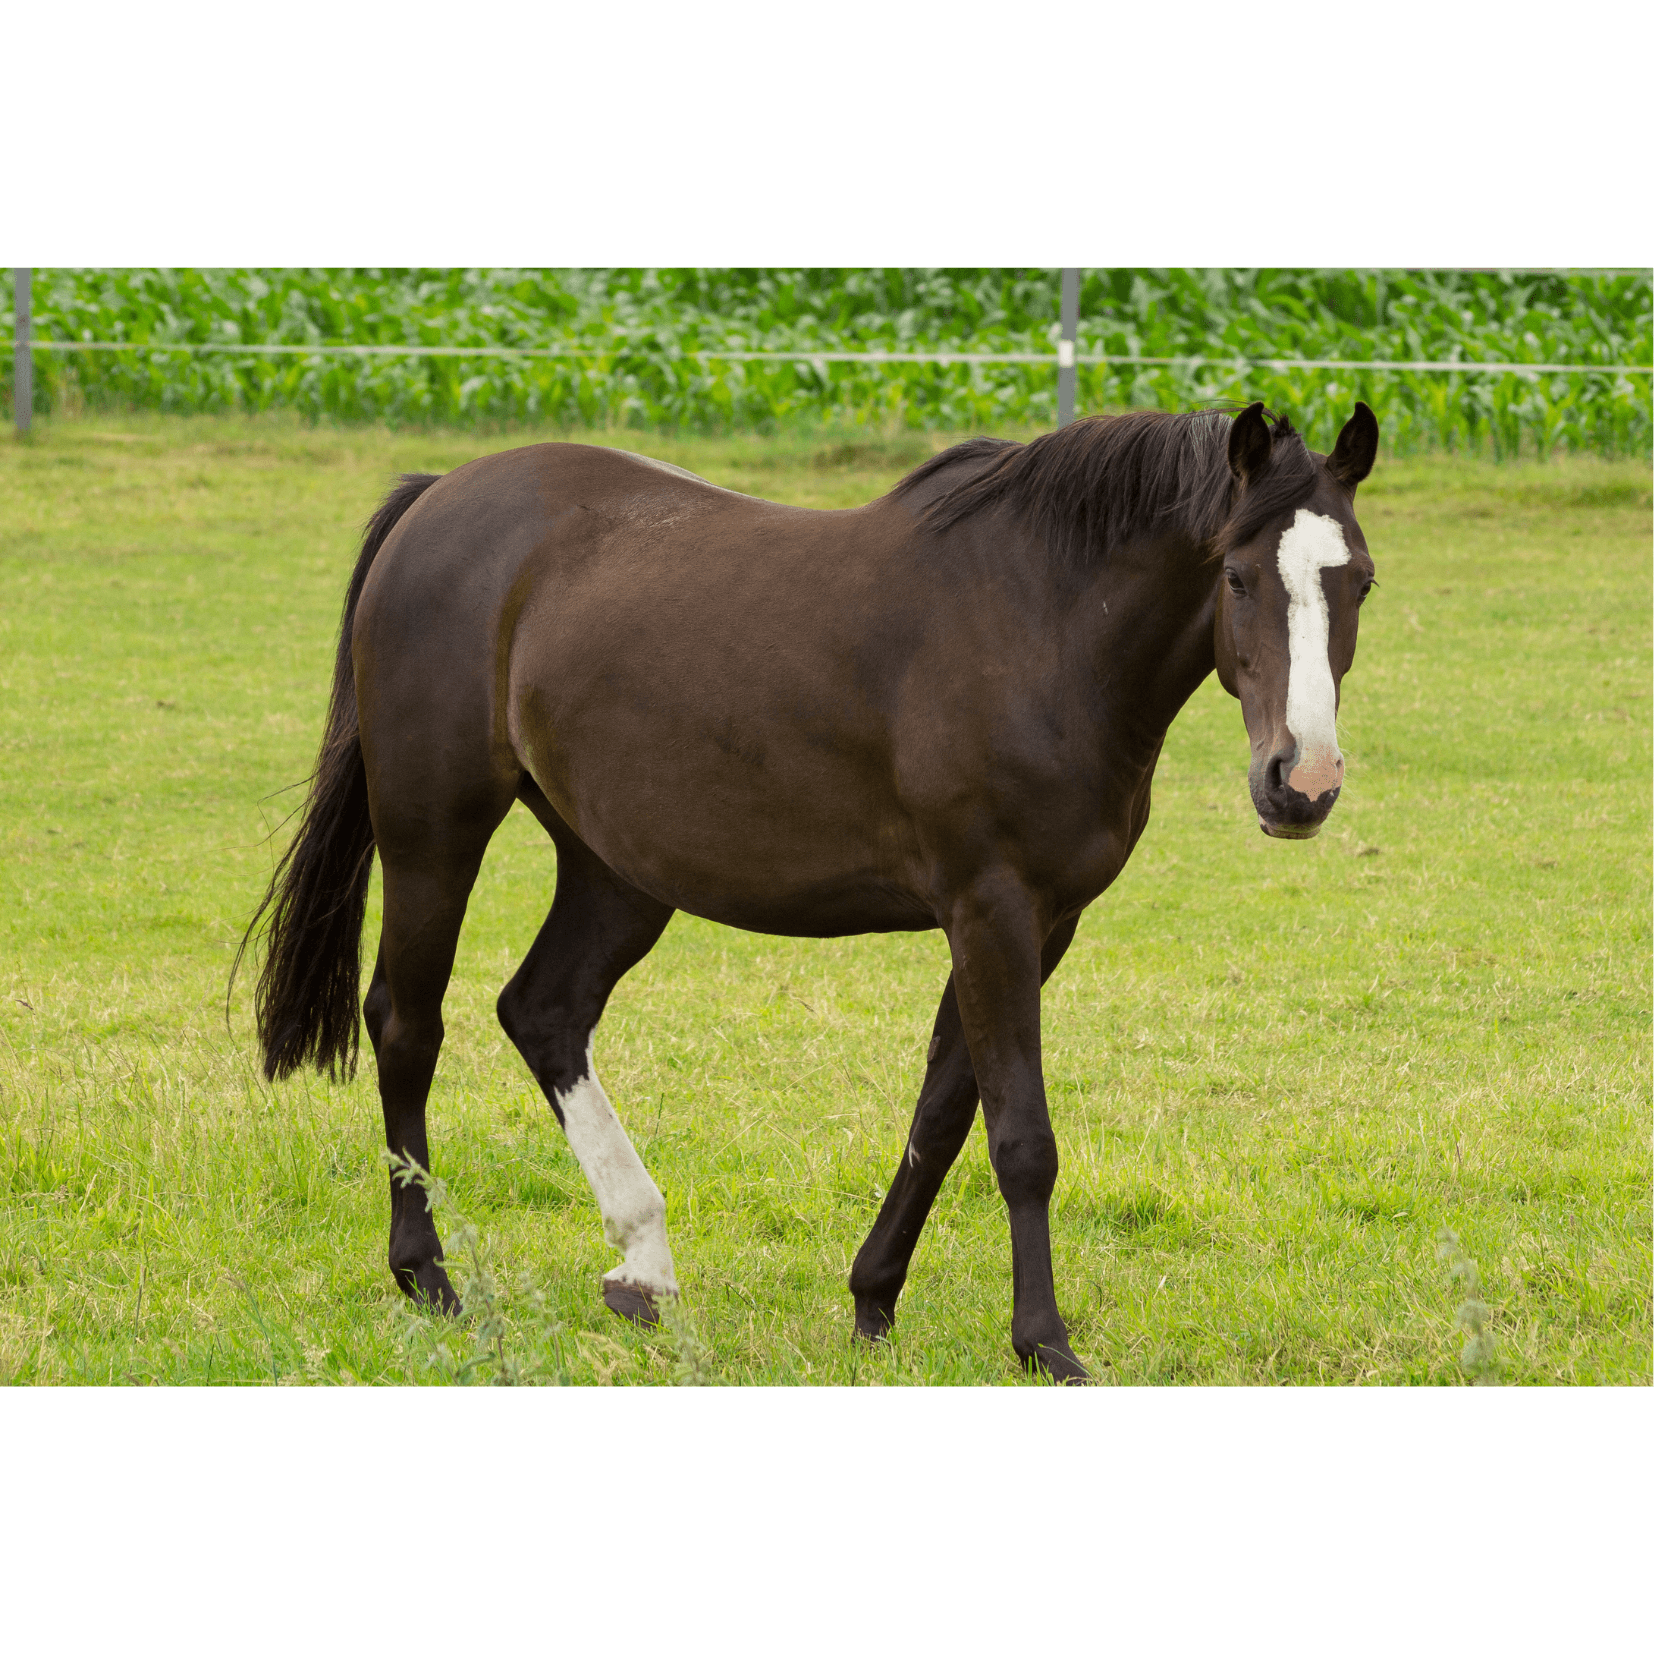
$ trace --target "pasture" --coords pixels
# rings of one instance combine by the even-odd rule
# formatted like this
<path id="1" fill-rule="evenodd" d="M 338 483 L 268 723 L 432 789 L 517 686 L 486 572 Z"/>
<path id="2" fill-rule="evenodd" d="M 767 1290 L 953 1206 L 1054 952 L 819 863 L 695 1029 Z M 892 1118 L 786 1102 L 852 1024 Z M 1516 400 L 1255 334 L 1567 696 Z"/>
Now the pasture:
<path id="1" fill-rule="evenodd" d="M 1104 1383 L 1459 1383 L 1458 1286 L 1436 1248 L 1445 1225 L 1479 1264 L 1504 1379 L 1535 1384 L 1649 1382 L 1649 467 L 1577 456 L 1518 465 L 1439 457 L 1381 461 L 1358 506 L 1379 573 L 1339 722 L 1349 781 L 1326 831 L 1308 844 L 1265 840 L 1253 824 L 1240 710 L 1209 679 L 1171 730 L 1147 835 L 1116 887 L 1091 909 L 1045 996 L 1045 1069 L 1063 1165 L 1051 1213 L 1058 1291 L 1079 1354 Z M 32 443 L 0 447 L 0 882 L 0 1374 L 15 1382 L 398 1382 L 440 1378 L 429 1325 L 403 1309 L 384 1262 L 386 1196 L 370 1055 L 352 1084 L 259 1078 L 245 977 L 224 1020 L 224 981 L 319 736 L 340 602 L 361 527 L 394 471 L 444 469 L 533 435 L 314 429 L 284 417 L 43 420 Z M 728 1383 L 1012 1383 L 1007 1225 L 978 1128 L 937 1201 L 888 1348 L 854 1347 L 846 1275 L 903 1145 L 947 954 L 940 934 L 800 942 L 731 932 L 682 916 L 617 991 L 596 1043 L 603 1080 L 668 1204 L 668 1228 L 709 1376 Z M 484 1239 L 517 1336 L 569 1383 L 664 1382 L 695 1335 L 635 1331 L 602 1309 L 597 1278 L 612 1262 L 585 1179 L 492 1010 L 550 903 L 555 856 L 521 808 L 495 838 L 461 942 L 429 1117 L 436 1170 Z M 853 506 L 882 491 L 944 438 L 861 433 L 677 439 L 606 435 L 739 489 L 806 506 Z"/>

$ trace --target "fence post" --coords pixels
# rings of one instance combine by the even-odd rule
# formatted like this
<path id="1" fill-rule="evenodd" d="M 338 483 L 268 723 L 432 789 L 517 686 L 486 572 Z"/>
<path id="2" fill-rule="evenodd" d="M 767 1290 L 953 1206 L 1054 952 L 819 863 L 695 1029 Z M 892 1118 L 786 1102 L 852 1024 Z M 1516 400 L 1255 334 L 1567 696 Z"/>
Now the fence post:
<path id="1" fill-rule="evenodd" d="M 15 326 L 14 331 L 14 417 L 19 436 L 29 431 L 32 409 L 31 290 L 31 268 L 14 269 Z"/>
<path id="2" fill-rule="evenodd" d="M 1064 267 L 1061 271 L 1060 336 L 1058 344 L 1058 427 L 1065 427 L 1075 419 L 1077 369 L 1075 360 L 1079 306 L 1079 269 Z"/>

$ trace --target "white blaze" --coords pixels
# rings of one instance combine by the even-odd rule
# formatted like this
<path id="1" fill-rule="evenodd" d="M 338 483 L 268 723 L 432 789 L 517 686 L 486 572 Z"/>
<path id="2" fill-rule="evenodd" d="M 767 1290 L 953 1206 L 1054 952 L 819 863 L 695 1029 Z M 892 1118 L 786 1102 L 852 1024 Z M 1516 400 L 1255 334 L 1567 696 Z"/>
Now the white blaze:
<path id="1" fill-rule="evenodd" d="M 678 1290 L 664 1225 L 665 1201 L 645 1169 L 596 1076 L 592 1058 L 592 1041 L 588 1039 L 585 1074 L 568 1090 L 555 1093 L 569 1143 L 598 1200 L 607 1240 L 624 1254 L 624 1262 L 607 1272 L 603 1278 L 644 1288 L 657 1296 L 675 1296 Z"/>
<path id="2" fill-rule="evenodd" d="M 1289 669 L 1285 721 L 1297 744 L 1297 756 L 1287 783 L 1311 799 L 1341 784 L 1342 764 L 1336 736 L 1336 691 L 1329 660 L 1329 614 L 1320 571 L 1348 564 L 1352 555 L 1337 521 L 1301 508 L 1279 542 L 1278 566 L 1288 597 Z"/>

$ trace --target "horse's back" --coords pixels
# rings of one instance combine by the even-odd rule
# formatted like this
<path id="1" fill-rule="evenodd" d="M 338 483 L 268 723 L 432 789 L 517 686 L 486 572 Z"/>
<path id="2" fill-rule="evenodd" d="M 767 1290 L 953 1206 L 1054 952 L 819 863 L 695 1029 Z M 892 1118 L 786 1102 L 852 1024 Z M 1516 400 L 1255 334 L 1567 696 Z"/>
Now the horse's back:
<path id="1" fill-rule="evenodd" d="M 374 565 L 358 611 L 370 618 L 383 609 L 439 605 L 451 626 L 458 618 L 453 604 L 498 602 L 529 565 L 535 575 L 554 578 L 580 573 L 597 554 L 620 566 L 636 568 L 671 556 L 676 541 L 713 534 L 720 542 L 796 536 L 814 519 L 838 519 L 849 514 L 791 508 L 720 487 L 681 468 L 626 451 L 582 444 L 544 443 L 479 458 L 449 473 L 428 489 L 393 531 Z"/>
<path id="2" fill-rule="evenodd" d="M 614 868 L 672 904 L 760 928 L 880 928 L 922 922 L 925 915 L 895 889 L 909 884 L 913 849 L 895 793 L 890 732 L 902 678 L 929 611 L 904 567 L 913 516 L 887 500 L 853 512 L 808 511 L 742 495 L 638 455 L 580 444 L 544 444 L 474 461 L 431 487 L 389 538 L 363 592 L 355 633 L 365 740 L 406 750 L 405 767 L 425 775 L 471 766 L 480 792 L 526 770 L 576 832 Z M 745 874 L 715 895 L 702 873 L 716 866 L 724 886 L 733 861 Z M 398 732 L 418 728 L 428 736 L 417 750 Z"/>

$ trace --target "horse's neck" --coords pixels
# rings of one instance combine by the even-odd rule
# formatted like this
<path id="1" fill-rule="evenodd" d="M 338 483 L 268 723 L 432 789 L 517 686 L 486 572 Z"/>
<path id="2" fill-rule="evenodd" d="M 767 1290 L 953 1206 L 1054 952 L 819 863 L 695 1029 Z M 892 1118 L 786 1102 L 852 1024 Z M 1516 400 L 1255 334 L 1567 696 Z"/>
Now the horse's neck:
<path id="1" fill-rule="evenodd" d="M 1080 650 L 1092 665 L 1107 740 L 1127 740 L 1150 765 L 1174 717 L 1215 665 L 1212 637 L 1219 569 L 1199 546 L 1173 540 L 1137 547 L 1104 562 L 1075 610 Z"/>

